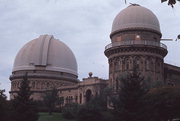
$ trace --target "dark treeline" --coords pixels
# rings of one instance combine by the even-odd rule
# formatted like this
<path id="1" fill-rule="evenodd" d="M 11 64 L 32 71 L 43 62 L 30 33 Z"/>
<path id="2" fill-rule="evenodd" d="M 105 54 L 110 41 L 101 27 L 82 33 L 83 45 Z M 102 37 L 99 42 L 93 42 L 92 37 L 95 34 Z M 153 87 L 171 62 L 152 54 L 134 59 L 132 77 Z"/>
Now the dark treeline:
<path id="1" fill-rule="evenodd" d="M 113 91 L 109 88 L 102 90 L 101 94 L 97 96 L 92 99 L 87 103 L 83 105 L 73 104 L 65 106 L 63 113 L 65 118 L 69 119 L 73 119 L 79 121 L 145 121 L 143 120 L 150 121 L 171 121 L 174 119 L 180 118 L 180 87 L 178 86 L 163 85 L 158 82 L 154 84 L 147 83 L 148 80 L 143 78 L 135 69 L 132 73 L 128 73 L 123 77 L 119 77 L 120 82 L 121 80 L 121 85 L 119 85 L 120 89 L 117 93 L 113 95 Z"/>
<path id="2" fill-rule="evenodd" d="M 180 118 L 180 86 L 176 86 L 161 84 L 156 81 L 152 81 L 159 84 L 150 84 L 151 81 L 147 80 L 142 77 L 140 73 L 135 70 L 131 73 L 127 73 L 122 77 L 117 77 L 121 82 L 119 86 L 119 91 L 114 92 L 111 88 L 106 88 L 100 91 L 102 92 L 93 98 L 88 102 L 86 104 L 80 105 L 74 103 L 68 104 L 62 108 L 54 106 L 59 102 L 57 92 L 57 90 L 48 91 L 44 96 L 44 102 L 34 102 L 30 97 L 31 93 L 28 80 L 25 76 L 21 83 L 21 87 L 18 89 L 20 90 L 12 101 L 8 101 L 6 95 L 4 94 L 5 90 L 0 90 L 0 121 L 38 121 L 38 112 L 43 110 L 49 112 L 49 114 L 56 110 L 62 113 L 64 118 L 68 119 L 72 119 L 78 121 L 145 121 L 143 120 L 150 121 L 170 121 Z M 42 108 L 45 107 L 45 109 Z"/>
<path id="3" fill-rule="evenodd" d="M 32 93 L 31 93 L 29 85 L 29 81 L 27 80 L 27 76 L 26 74 L 21 82 L 21 86 L 19 88 L 19 92 L 18 90 L 17 94 L 13 100 L 8 101 L 7 98 L 4 94 L 5 90 L 0 90 L 0 121 L 37 121 L 38 119 L 38 112 L 37 107 L 35 103 L 30 97 Z"/>

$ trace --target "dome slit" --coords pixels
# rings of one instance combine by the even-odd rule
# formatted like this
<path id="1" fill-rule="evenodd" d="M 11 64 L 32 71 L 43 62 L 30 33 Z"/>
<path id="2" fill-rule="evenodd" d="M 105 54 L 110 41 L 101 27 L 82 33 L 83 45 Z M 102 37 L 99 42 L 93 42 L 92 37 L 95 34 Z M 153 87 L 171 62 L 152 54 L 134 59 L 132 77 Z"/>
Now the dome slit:
<path id="1" fill-rule="evenodd" d="M 53 37 L 54 36 L 50 36 L 46 35 L 43 46 L 42 56 L 42 60 L 41 63 L 43 66 L 47 66 L 48 56 L 49 50 L 49 46 L 50 42 Z"/>

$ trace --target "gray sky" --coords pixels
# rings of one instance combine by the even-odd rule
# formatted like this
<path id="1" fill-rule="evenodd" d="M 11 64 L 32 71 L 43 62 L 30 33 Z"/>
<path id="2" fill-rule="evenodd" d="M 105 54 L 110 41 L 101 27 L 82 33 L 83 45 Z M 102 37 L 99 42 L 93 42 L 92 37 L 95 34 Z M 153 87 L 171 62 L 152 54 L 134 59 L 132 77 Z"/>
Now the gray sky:
<path id="1" fill-rule="evenodd" d="M 93 72 L 94 76 L 98 76 L 102 78 L 108 78 L 108 64 L 107 59 L 104 54 L 104 47 L 110 43 L 109 35 L 111 31 L 111 26 L 114 18 L 121 10 L 125 8 L 131 3 L 136 3 L 141 5 L 149 9 L 155 13 L 159 20 L 161 26 L 162 38 L 171 38 L 175 40 L 178 34 L 180 34 L 180 3 L 178 2 L 173 9 L 165 3 L 161 4 L 159 0 L 127 0 L 127 4 L 124 3 L 124 0 L 0 0 L 0 42 L 1 40 L 0 49 L 0 89 L 6 89 L 6 95 L 10 89 L 10 84 L 9 77 L 11 73 L 13 65 L 13 62 L 17 53 L 24 44 L 35 38 L 39 37 L 39 35 L 46 34 L 54 35 L 55 38 L 59 39 L 65 43 L 71 48 L 75 55 L 77 60 L 78 66 L 79 79 L 82 80 L 82 78 L 87 77 L 88 72 Z M 179 66 L 180 66 L 180 58 L 179 54 L 180 50 L 180 41 L 174 41 L 170 42 L 164 42 L 168 47 L 169 54 L 165 58 L 165 62 Z"/>

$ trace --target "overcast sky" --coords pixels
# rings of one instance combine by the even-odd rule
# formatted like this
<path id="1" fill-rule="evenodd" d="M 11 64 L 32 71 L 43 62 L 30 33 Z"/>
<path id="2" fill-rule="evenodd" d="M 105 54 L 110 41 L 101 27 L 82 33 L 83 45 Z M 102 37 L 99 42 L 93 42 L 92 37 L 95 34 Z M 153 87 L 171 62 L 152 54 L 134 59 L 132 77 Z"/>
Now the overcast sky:
<path id="1" fill-rule="evenodd" d="M 88 72 L 93 72 L 94 76 L 96 76 L 107 79 L 108 77 L 108 63 L 107 59 L 104 54 L 104 47 L 111 42 L 109 36 L 111 28 L 114 17 L 123 9 L 130 5 L 128 3 L 136 3 L 141 5 L 153 11 L 158 18 L 161 26 L 162 38 L 170 38 L 175 40 L 178 34 L 180 34 L 180 3 L 178 2 L 173 9 L 165 3 L 160 3 L 160 0 L 127 0 L 127 4 L 124 3 L 124 0 L 0 0 L 0 42 L 1 40 L 0 49 L 0 89 L 6 89 L 6 95 L 10 89 L 10 84 L 9 77 L 11 74 L 12 69 L 14 60 L 17 53 L 23 45 L 33 39 L 38 37 L 43 34 L 47 34 L 54 35 L 55 38 L 59 39 L 68 45 L 74 53 L 76 57 L 78 65 L 79 80 L 83 78 L 88 76 Z M 168 47 L 169 54 L 165 58 L 165 62 L 179 66 L 180 66 L 180 41 L 172 41 L 170 42 L 164 42 Z"/>

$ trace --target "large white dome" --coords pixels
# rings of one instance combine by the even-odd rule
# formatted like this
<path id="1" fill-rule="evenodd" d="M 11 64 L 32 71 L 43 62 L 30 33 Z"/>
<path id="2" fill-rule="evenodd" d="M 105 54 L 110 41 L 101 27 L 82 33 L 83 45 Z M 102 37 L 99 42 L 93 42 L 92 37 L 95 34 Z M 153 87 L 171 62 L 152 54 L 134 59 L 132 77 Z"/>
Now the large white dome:
<path id="1" fill-rule="evenodd" d="M 160 31 L 160 27 L 159 22 L 157 18 L 153 12 L 148 9 L 136 4 L 133 4 L 129 6 L 121 11 L 115 18 L 113 22 L 111 34 L 116 33 L 116 32 L 134 28 L 134 29 L 138 28 L 143 29 L 153 30 L 159 33 L 161 33 Z"/>
<path id="2" fill-rule="evenodd" d="M 53 71 L 64 72 L 72 74 L 77 75 L 77 63 L 74 55 L 70 48 L 67 46 L 62 42 L 57 39 L 56 39 L 51 35 L 41 35 L 40 37 L 33 40 L 24 45 L 20 50 L 16 56 L 13 69 L 13 72 L 23 70 L 35 70 L 35 67 L 38 66 L 44 66 L 45 68 L 45 70 Z"/>

